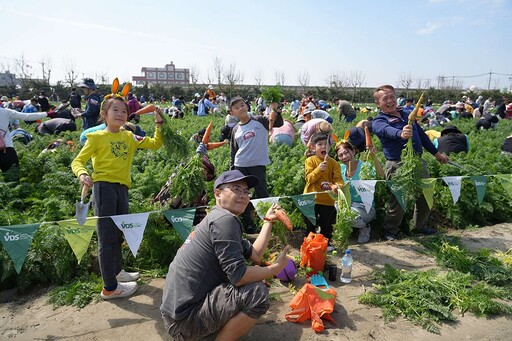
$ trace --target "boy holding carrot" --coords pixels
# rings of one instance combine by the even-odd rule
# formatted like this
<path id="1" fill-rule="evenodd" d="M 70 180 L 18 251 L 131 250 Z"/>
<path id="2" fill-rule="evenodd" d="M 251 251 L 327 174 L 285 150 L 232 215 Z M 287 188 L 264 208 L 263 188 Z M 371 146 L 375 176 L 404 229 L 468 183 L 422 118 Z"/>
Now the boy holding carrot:
<path id="1" fill-rule="evenodd" d="M 372 126 L 373 131 L 380 139 L 386 161 L 385 167 L 386 179 L 390 179 L 392 175 L 398 169 L 402 151 L 405 147 L 408 139 L 412 139 L 415 153 L 421 155 L 424 147 L 429 152 L 441 163 L 447 163 L 449 159 L 445 154 L 440 153 L 430 140 L 416 120 L 410 124 L 408 115 L 397 107 L 396 94 L 394 88 L 390 85 L 384 85 L 379 87 L 375 90 L 373 95 L 380 112 L 373 121 Z M 388 210 L 384 222 L 385 238 L 391 241 L 400 238 L 400 233 L 399 228 L 405 213 L 395 197 L 391 196 L 389 203 Z M 436 233 L 438 230 L 426 226 L 430 210 L 424 196 L 420 195 L 415 204 L 414 217 L 414 224 L 417 232 L 428 235 Z M 422 177 L 427 178 L 429 175 L 425 161 L 421 159 L 423 166 L 423 172 Z"/>
<path id="2" fill-rule="evenodd" d="M 310 148 L 315 154 L 306 159 L 305 164 L 305 176 L 306 184 L 303 193 L 322 192 L 326 190 L 332 190 L 335 194 L 338 189 L 344 185 L 339 164 L 332 158 L 328 155 L 330 148 L 329 144 L 330 138 L 328 134 L 324 133 L 316 133 L 311 137 Z M 320 193 L 315 195 L 315 213 L 317 224 L 320 228 L 323 235 L 330 240 L 333 232 L 333 225 L 336 221 L 336 211 L 334 205 L 334 200 L 328 193 Z M 315 232 L 315 226 L 307 219 L 305 219 L 308 231 Z"/>

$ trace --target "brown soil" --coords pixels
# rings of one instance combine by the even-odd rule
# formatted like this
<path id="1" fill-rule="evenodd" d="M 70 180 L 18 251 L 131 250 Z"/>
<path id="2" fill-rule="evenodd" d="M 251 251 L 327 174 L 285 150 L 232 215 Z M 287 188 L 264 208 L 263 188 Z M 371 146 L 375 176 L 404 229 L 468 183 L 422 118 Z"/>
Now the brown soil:
<path id="1" fill-rule="evenodd" d="M 352 284 L 344 285 L 339 281 L 329 283 L 337 292 L 336 306 L 332 315 L 337 325 L 326 322 L 326 329 L 320 333 L 313 332 L 309 321 L 297 324 L 286 321 L 284 315 L 291 310 L 288 305 L 293 295 L 285 285 L 274 283 L 271 289 L 274 299 L 269 311 L 243 340 L 409 340 L 510 340 L 512 333 L 511 316 L 501 316 L 487 319 L 474 317 L 471 313 L 459 317 L 457 323 L 442 324 L 441 335 L 432 334 L 404 319 L 385 324 L 380 309 L 359 304 L 356 297 L 371 287 L 370 274 L 373 269 L 381 269 L 386 263 L 407 270 L 421 270 L 436 267 L 434 259 L 422 252 L 423 248 L 416 242 L 407 239 L 402 241 L 388 242 L 373 240 L 365 245 L 351 245 L 354 260 Z M 19 297 L 11 290 L 0 293 L 0 330 L 0 340 L 155 340 L 168 339 L 162 326 L 159 310 L 164 279 L 150 279 L 141 285 L 138 292 L 132 298 L 106 302 L 97 301 L 81 309 L 70 307 L 54 308 L 48 304 L 47 288 Z M 505 251 L 512 247 L 512 224 L 501 224 L 474 230 L 453 231 L 449 234 L 459 235 L 463 243 L 470 249 L 488 248 Z M 304 278 L 297 278 L 292 283 L 297 289 L 305 283 Z M 298 253 L 301 236 L 296 236 L 294 243 L 297 248 L 293 252 Z"/>

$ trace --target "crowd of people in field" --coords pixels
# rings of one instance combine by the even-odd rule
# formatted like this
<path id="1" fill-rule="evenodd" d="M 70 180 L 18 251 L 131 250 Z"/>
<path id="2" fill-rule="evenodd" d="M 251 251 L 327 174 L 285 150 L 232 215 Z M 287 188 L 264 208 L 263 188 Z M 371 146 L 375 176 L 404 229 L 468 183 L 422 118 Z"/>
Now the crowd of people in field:
<path id="1" fill-rule="evenodd" d="M 374 206 L 368 212 L 352 182 L 361 179 L 362 168 L 370 166 L 370 173 L 389 180 L 400 166 L 401 153 L 408 140 L 412 139 L 414 151 L 420 155 L 426 150 L 441 163 L 448 163 L 450 153 L 468 152 L 470 148 L 469 138 L 454 125 L 457 120 L 475 120 L 475 130 L 495 129 L 500 120 L 512 118 L 512 105 L 506 97 L 497 103 L 490 97 L 485 100 L 480 96 L 474 101 L 465 95 L 455 102 L 447 100 L 437 109 L 429 99 L 418 108 L 416 120 L 408 125 L 409 114 L 416 108 L 414 99 L 398 95 L 391 85 L 380 86 L 372 93 L 378 109 L 364 108 L 364 119 L 352 124 L 343 138 L 334 136 L 333 125 L 334 120 L 350 123 L 356 120 L 358 109 L 345 99 L 319 99 L 310 94 L 292 100 L 267 103 L 260 97 L 250 100 L 237 96 L 229 100 L 222 91 L 217 95 L 212 85 L 202 94 L 196 93 L 190 101 L 182 96 L 171 96 L 171 106 L 155 109 L 155 131 L 153 137 L 147 136 L 138 125 L 139 117 L 136 113 L 147 103 L 146 99 L 131 92 L 117 92 L 118 85 L 113 85 L 111 94 L 100 96 L 93 80 L 87 77 L 78 86 L 80 93 L 73 87 L 68 97 L 57 106 L 51 104 L 44 92 L 26 101 L 1 96 L 0 117 L 0 166 L 4 173 L 20 163 L 12 142 L 17 139 L 28 144 L 33 135 L 20 127 L 20 120 L 34 125 L 34 132 L 41 134 L 58 134 L 77 129 L 76 120 L 82 119 L 80 142 L 83 146 L 70 166 L 82 186 L 94 193 L 94 209 L 98 219 L 98 256 L 104 285 L 100 296 L 106 300 L 130 296 L 136 291 L 139 272 L 124 272 L 122 258 L 122 233 L 109 217 L 128 213 L 128 191 L 131 185 L 131 165 L 136 149 L 156 150 L 162 146 L 162 114 L 177 119 L 190 115 L 200 118 L 212 115 L 225 115 L 225 124 L 219 132 L 219 141 L 228 140 L 230 148 L 230 167 L 216 178 L 214 185 L 215 206 L 199 220 L 170 265 L 160 309 L 166 330 L 176 339 L 194 339 L 216 332 L 219 339 L 235 339 L 249 331 L 269 307 L 268 290 L 261 280 L 278 274 L 288 263 L 286 247 L 271 266 L 247 265 L 246 260 L 258 265 L 267 249 L 274 222 L 280 208 L 276 203 L 265 213 L 263 226 L 257 230 L 250 198 L 268 198 L 266 167 L 271 163 L 269 144 L 293 145 L 300 142 L 305 148 L 304 193 L 315 193 L 315 225 L 304 216 L 308 233 L 322 233 L 328 239 L 330 250 L 337 209 L 334 198 L 326 192 L 336 193 L 349 184 L 354 220 L 352 225 L 358 232 L 358 244 L 370 241 L 371 223 L 376 215 Z M 400 226 L 405 213 L 395 197 L 391 195 L 383 225 L 384 239 L 391 241 L 401 238 Z M 413 225 L 416 232 L 427 235 L 437 233 L 435 229 L 426 225 L 431 210 L 421 195 L 416 201 Z M 196 152 L 202 156 L 206 181 L 215 180 L 215 167 L 209 162 L 203 136 L 209 133 L 202 129 L 190 138 L 197 143 Z M 376 147 L 368 145 L 366 131 L 377 136 L 382 146 L 385 162 L 382 166 L 375 155 Z M 152 200 L 163 203 L 176 202 L 162 191 Z M 512 139 L 511 135 L 504 141 L 502 151 L 511 155 Z M 370 165 L 358 158 L 358 154 L 367 150 L 373 161 Z M 249 242 L 242 233 L 259 233 L 253 243 Z M 426 162 L 422 161 L 423 170 L 422 177 L 429 177 Z M 94 166 L 91 174 L 86 166 L 90 159 Z M 147 102 L 157 102 L 151 94 Z M 203 191 L 199 203 L 205 203 Z M 441 131 L 430 128 L 443 126 Z M 335 158 L 329 155 L 333 148 Z"/>

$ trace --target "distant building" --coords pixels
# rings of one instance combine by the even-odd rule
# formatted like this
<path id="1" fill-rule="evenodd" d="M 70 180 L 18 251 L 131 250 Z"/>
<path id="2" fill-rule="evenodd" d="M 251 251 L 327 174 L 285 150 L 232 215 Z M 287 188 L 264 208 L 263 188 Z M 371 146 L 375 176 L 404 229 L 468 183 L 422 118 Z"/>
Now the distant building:
<path id="1" fill-rule="evenodd" d="M 0 72 L 0 86 L 15 86 L 20 84 L 20 83 L 19 79 L 17 79 L 15 74 L 11 73 L 8 71 L 4 72 Z"/>
<path id="2" fill-rule="evenodd" d="M 189 80 L 190 74 L 189 69 L 182 69 L 176 68 L 173 62 L 171 60 L 170 64 L 166 64 L 163 68 L 149 67 L 141 67 L 141 76 L 133 76 L 132 79 L 135 84 L 141 86 L 148 84 L 189 84 Z"/>

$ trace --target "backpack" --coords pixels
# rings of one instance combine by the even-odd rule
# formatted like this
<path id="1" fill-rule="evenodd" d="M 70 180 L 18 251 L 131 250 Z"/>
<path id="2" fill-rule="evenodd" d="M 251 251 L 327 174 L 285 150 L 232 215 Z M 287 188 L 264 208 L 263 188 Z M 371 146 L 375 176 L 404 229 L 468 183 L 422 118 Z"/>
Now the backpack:
<path id="1" fill-rule="evenodd" d="M 80 106 L 80 96 L 76 93 L 71 93 L 69 100 L 70 106 L 74 108 Z"/>
<path id="2" fill-rule="evenodd" d="M 4 138 L 7 132 L 1 129 L 0 130 L 0 151 L 3 151 L 4 155 L 6 152 L 6 148 L 7 148 L 5 143 Z"/>

